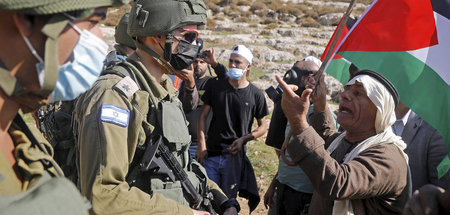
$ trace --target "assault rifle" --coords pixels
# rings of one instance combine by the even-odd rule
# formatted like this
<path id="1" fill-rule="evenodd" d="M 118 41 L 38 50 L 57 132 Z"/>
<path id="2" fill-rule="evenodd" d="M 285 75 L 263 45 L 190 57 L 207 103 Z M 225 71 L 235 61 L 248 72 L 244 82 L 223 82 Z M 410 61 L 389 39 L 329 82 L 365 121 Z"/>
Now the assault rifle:
<path id="1" fill-rule="evenodd" d="M 43 136 L 50 142 L 54 148 L 55 146 L 55 136 L 53 131 L 55 126 L 54 125 L 54 118 L 53 120 L 52 115 L 57 109 L 57 105 L 55 104 L 46 104 L 48 105 L 41 106 L 39 110 L 38 111 L 34 113 L 36 117 L 38 120 L 38 127 Z"/>
<path id="2" fill-rule="evenodd" d="M 202 208 L 208 211 L 212 215 L 216 214 L 211 204 L 212 194 L 208 192 L 205 197 L 201 196 L 197 191 L 190 180 L 189 180 L 188 176 L 175 157 L 169 150 L 164 141 L 162 135 L 154 135 L 147 144 L 145 151 L 139 164 L 140 172 L 145 172 L 150 171 L 167 174 L 172 182 L 179 180 L 181 183 L 183 189 L 186 193 L 190 204 L 193 209 L 200 209 Z"/>

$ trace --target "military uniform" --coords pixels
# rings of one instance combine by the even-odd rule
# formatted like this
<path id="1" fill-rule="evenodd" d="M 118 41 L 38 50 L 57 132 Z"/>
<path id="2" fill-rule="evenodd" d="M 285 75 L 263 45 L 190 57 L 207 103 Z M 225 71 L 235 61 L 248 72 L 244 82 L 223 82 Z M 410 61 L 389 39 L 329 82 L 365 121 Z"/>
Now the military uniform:
<path id="1" fill-rule="evenodd" d="M 74 114 L 76 123 L 75 129 L 77 134 L 80 166 L 79 172 L 81 191 L 92 202 L 94 214 L 193 214 L 179 181 L 172 182 L 163 174 L 154 173 L 148 175 L 145 187 L 137 186 L 130 186 L 127 180 L 131 164 L 135 158 L 137 148 L 145 147 L 145 142 L 149 136 L 158 133 L 162 135 L 170 141 L 167 146 L 186 172 L 197 190 L 202 190 L 202 182 L 207 185 L 214 196 L 214 200 L 220 205 L 228 200 L 216 184 L 208 179 L 204 170 L 198 163 L 189 159 L 188 150 L 190 138 L 187 131 L 186 122 L 176 90 L 167 76 L 163 75 L 160 84 L 155 80 L 140 61 L 139 57 L 134 53 L 127 59 L 135 68 L 120 63 L 111 70 L 127 68 L 126 71 L 132 71 L 127 77 L 114 74 L 108 74 L 108 71 L 97 80 L 91 89 L 80 97 L 77 101 Z"/>
<path id="2" fill-rule="evenodd" d="M 68 180 L 62 177 L 52 177 L 55 176 L 62 176 L 62 171 L 53 159 L 53 150 L 51 146 L 42 136 L 32 134 L 37 133 L 37 129 L 32 131 L 25 124 L 19 114 L 14 120 L 8 132 L 15 145 L 14 156 L 17 163 L 13 168 L 2 152 L 0 155 L 0 214 L 59 214 L 63 213 L 68 214 L 87 214 L 85 202 L 73 184 Z M 18 173 L 22 184 L 17 180 L 16 173 Z M 46 205 L 52 201 L 52 205 Z M 24 204 L 17 203 L 22 201 Z"/>
<path id="3" fill-rule="evenodd" d="M 48 162 L 53 160 L 52 156 L 53 152 L 51 146 L 47 143 L 41 143 L 50 154 L 43 153 L 39 147 L 31 142 L 29 137 L 22 132 L 17 124 L 14 122 L 8 132 L 16 146 L 14 154 L 17 164 L 17 171 L 21 173 L 23 187 L 16 178 L 16 174 L 13 168 L 10 168 L 10 164 L 5 158 L 3 153 L 0 153 L 0 195 L 7 195 L 16 194 L 29 189 L 31 187 L 43 176 L 45 171 L 48 171 L 55 175 L 58 175 L 54 166 L 44 166 L 43 162 Z"/>

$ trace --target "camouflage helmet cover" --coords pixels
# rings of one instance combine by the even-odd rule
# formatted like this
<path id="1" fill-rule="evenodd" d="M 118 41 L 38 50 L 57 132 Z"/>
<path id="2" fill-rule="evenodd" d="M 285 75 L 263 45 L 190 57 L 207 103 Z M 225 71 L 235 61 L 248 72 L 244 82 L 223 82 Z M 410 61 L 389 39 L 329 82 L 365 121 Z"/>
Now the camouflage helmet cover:
<path id="1" fill-rule="evenodd" d="M 15 11 L 31 15 L 46 15 L 55 14 L 72 11 L 76 11 L 80 10 L 82 11 L 87 10 L 92 14 L 95 8 L 107 6 L 116 6 L 128 3 L 130 0 L 0 0 L 0 10 Z"/>
<path id="2" fill-rule="evenodd" d="M 127 28 L 129 20 L 129 13 L 126 13 L 121 19 L 119 23 L 115 28 L 115 35 L 114 35 L 116 43 L 124 45 L 134 49 L 136 49 L 135 43 L 134 43 L 133 39 L 129 36 L 127 32 Z"/>
<path id="3" fill-rule="evenodd" d="M 202 0 L 136 0 L 133 4 L 130 14 L 130 18 L 128 28 L 128 34 L 132 36 L 154 36 L 165 35 L 180 27 L 187 25 L 202 25 L 206 24 L 206 6 Z"/>

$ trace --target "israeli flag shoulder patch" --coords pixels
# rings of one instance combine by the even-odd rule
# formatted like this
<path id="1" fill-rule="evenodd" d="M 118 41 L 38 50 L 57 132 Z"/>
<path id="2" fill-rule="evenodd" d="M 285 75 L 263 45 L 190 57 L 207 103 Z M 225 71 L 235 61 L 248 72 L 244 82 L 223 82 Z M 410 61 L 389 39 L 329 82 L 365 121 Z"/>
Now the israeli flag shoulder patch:
<path id="1" fill-rule="evenodd" d="M 101 117 L 100 117 L 103 122 L 106 122 L 111 123 L 125 127 L 127 127 L 129 123 L 129 117 L 130 113 L 129 110 L 117 107 L 118 106 L 103 104 L 101 110 Z"/>

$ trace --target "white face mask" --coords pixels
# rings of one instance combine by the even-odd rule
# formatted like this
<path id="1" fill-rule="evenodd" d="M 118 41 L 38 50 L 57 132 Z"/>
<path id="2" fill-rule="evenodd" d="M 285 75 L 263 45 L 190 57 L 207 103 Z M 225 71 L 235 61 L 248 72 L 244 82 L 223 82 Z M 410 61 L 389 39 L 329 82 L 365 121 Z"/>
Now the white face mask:
<path id="1" fill-rule="evenodd" d="M 102 69 L 104 60 L 109 46 L 101 39 L 87 30 L 81 30 L 73 24 L 69 23 L 80 35 L 80 37 L 73 51 L 74 60 L 71 62 L 67 62 L 63 65 L 59 67 L 58 76 L 55 88 L 50 97 L 50 102 L 53 102 L 61 100 L 73 100 L 82 93 L 88 90 L 92 84 L 96 81 Z M 27 38 L 22 35 L 23 38 L 31 52 L 39 61 L 36 65 L 40 86 L 42 87 L 45 75 L 44 67 L 45 68 L 43 59 L 39 56 Z"/>
<path id="2" fill-rule="evenodd" d="M 244 69 L 234 68 L 230 68 L 227 73 L 226 73 L 228 77 L 234 80 L 238 80 L 244 75 L 246 68 L 247 70 L 248 64 Z"/>
<path id="3" fill-rule="evenodd" d="M 51 95 L 50 99 L 52 102 L 62 100 L 72 100 L 89 89 L 99 76 L 103 66 L 103 62 L 107 53 L 108 45 L 101 39 L 86 29 L 82 31 L 76 26 L 71 23 L 68 23 L 80 34 L 80 38 L 73 51 L 74 60 L 72 62 L 68 62 L 59 67 L 59 73 L 55 89 Z"/>

